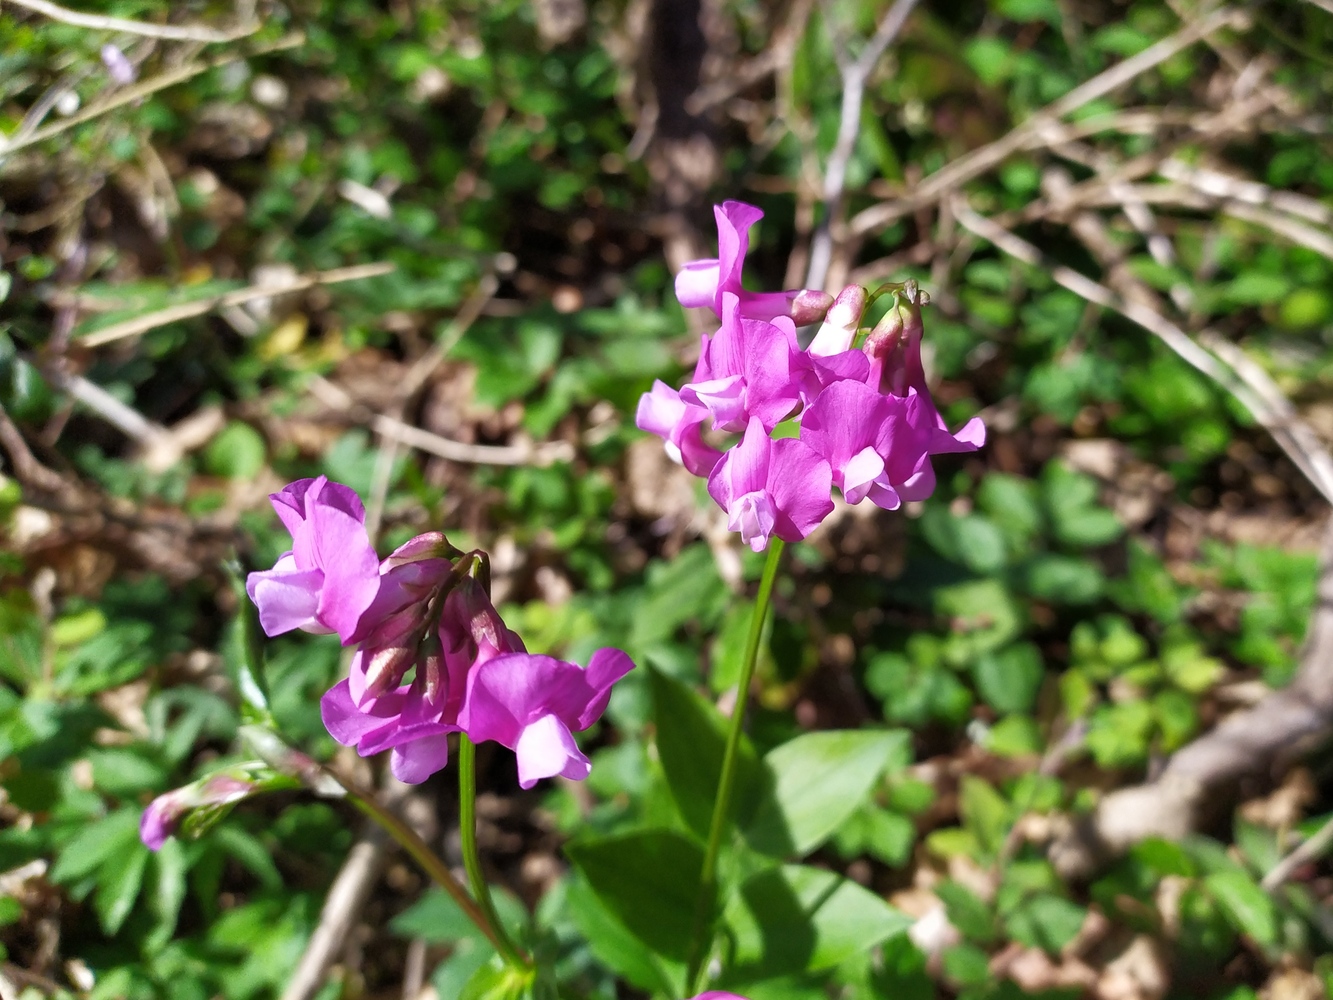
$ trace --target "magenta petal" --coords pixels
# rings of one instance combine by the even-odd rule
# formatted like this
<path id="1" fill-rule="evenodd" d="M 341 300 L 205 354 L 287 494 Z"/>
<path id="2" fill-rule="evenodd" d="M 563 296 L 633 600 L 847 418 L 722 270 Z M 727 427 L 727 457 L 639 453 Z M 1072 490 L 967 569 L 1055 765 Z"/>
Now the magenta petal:
<path id="1" fill-rule="evenodd" d="M 720 295 L 724 292 L 740 293 L 744 259 L 748 251 L 748 230 L 763 217 L 763 212 L 756 207 L 739 201 L 728 201 L 713 208 L 718 229 L 719 265 L 718 289 L 719 297 L 716 308 L 721 311 Z"/>
<path id="2" fill-rule="evenodd" d="M 419 784 L 448 764 L 448 741 L 446 735 L 438 735 L 419 739 L 393 748 L 390 764 L 392 773 L 398 780 L 408 784 Z"/>
<path id="3" fill-rule="evenodd" d="M 739 294 L 741 315 L 749 319 L 770 321 L 780 317 L 790 318 L 796 298 L 804 293 L 800 290 L 758 293 L 741 290 Z"/>
<path id="4" fill-rule="evenodd" d="M 705 307 L 715 309 L 717 298 L 719 279 L 719 261 L 715 259 L 701 259 L 686 263 L 675 278 L 675 293 L 681 305 L 686 308 Z"/>
<path id="5" fill-rule="evenodd" d="M 475 743 L 491 740 L 512 748 L 532 709 L 541 704 L 542 689 L 555 675 L 557 661 L 552 658 L 521 653 L 512 653 L 492 658 L 474 667 L 468 677 L 467 690 L 458 720 L 460 726 Z"/>
<path id="6" fill-rule="evenodd" d="M 362 615 L 372 604 L 380 587 L 379 560 L 369 542 L 364 525 L 344 511 L 331 506 L 316 505 L 307 524 L 316 564 L 324 571 L 324 585 L 320 594 L 318 616 L 323 623 L 337 632 L 345 645 L 356 631 Z M 296 551 L 298 564 L 302 556 L 298 547 Z"/>
<path id="7" fill-rule="evenodd" d="M 636 426 L 642 430 L 667 439 L 686 413 L 686 404 L 681 400 L 680 393 L 656 379 L 650 392 L 644 394 L 640 399 L 636 412 Z"/>
<path id="8" fill-rule="evenodd" d="M 594 693 L 592 698 L 578 715 L 574 728 L 578 731 L 586 729 L 599 719 L 605 709 L 610 697 L 612 686 L 634 668 L 633 660 L 622 650 L 615 648 L 601 648 L 592 655 L 585 673 L 586 683 Z"/>
<path id="9" fill-rule="evenodd" d="M 799 439 L 783 439 L 773 443 L 772 458 L 768 479 L 769 491 L 778 512 L 774 533 L 785 541 L 797 541 L 807 536 L 834 508 L 831 498 L 832 474 L 830 464 Z"/>
<path id="10" fill-rule="evenodd" d="M 172 796 L 171 792 L 154 799 L 144 811 L 141 817 L 139 832 L 142 843 L 153 851 L 159 850 L 174 831 L 181 814 Z"/>
<path id="11" fill-rule="evenodd" d="M 590 771 L 590 763 L 578 748 L 567 726 L 553 714 L 546 714 L 524 727 L 514 747 L 517 759 L 520 786 L 525 789 L 533 787 L 538 780 L 559 774 L 577 780 L 585 779 Z"/>
<path id="12" fill-rule="evenodd" d="M 770 477 L 770 458 L 774 444 L 759 418 L 753 417 L 750 421 L 740 442 L 729 451 L 726 457 L 731 495 L 738 496 L 765 489 Z"/>
<path id="13" fill-rule="evenodd" d="M 325 693 L 320 702 L 321 717 L 326 729 L 336 741 L 346 746 L 353 746 L 389 727 L 397 727 L 398 710 L 402 702 L 401 697 L 392 693 L 384 698 L 378 699 L 367 708 L 359 708 L 352 699 L 348 681 L 344 680 Z"/>
<path id="14" fill-rule="evenodd" d="M 302 571 L 285 568 L 284 561 L 290 567 L 291 560 L 285 556 L 272 570 L 252 572 L 247 578 L 247 592 L 256 606 L 261 625 L 267 635 L 272 637 L 298 628 L 316 632 L 326 631 L 318 623 L 316 616 L 321 588 L 324 580 L 323 573 L 317 569 Z"/>

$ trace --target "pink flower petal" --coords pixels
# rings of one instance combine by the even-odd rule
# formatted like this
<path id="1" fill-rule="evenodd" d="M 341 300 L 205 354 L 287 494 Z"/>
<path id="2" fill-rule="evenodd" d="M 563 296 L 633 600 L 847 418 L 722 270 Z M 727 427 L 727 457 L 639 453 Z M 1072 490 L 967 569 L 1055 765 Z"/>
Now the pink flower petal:
<path id="1" fill-rule="evenodd" d="M 686 308 L 706 307 L 712 309 L 716 309 L 719 278 L 719 261 L 715 259 L 702 259 L 686 263 L 675 279 L 675 293 L 681 305 Z"/>
<path id="2" fill-rule="evenodd" d="M 302 571 L 289 568 L 292 560 L 285 555 L 273 570 L 252 572 L 247 578 L 247 593 L 256 606 L 261 625 L 267 635 L 271 637 L 296 629 L 317 632 L 327 631 L 317 620 L 316 616 L 324 574 L 318 569 Z"/>
<path id="3" fill-rule="evenodd" d="M 419 784 L 448 764 L 448 743 L 447 736 L 439 735 L 419 739 L 393 748 L 390 764 L 392 773 L 398 780 L 408 784 Z"/>
<path id="4" fill-rule="evenodd" d="M 559 774 L 574 780 L 584 780 L 590 771 L 590 761 L 579 749 L 566 725 L 552 713 L 542 716 L 522 729 L 514 748 L 517 759 L 520 786 L 525 789 L 533 787 L 538 780 Z"/>

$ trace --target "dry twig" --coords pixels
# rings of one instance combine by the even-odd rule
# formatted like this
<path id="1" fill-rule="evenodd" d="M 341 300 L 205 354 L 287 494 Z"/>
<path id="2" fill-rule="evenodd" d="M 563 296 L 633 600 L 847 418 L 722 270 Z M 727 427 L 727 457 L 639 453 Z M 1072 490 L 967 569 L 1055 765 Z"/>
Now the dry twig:
<path id="1" fill-rule="evenodd" d="M 95 119 L 117 108 L 130 104 L 215 68 L 253 56 L 296 47 L 304 43 L 304 35 L 296 31 L 272 42 L 236 51 L 225 52 L 212 59 L 191 61 L 156 76 L 116 90 L 103 99 L 62 120 L 32 131 L 28 134 L 0 140 L 0 157 L 7 155 L 50 138 L 74 127 Z"/>
<path id="2" fill-rule="evenodd" d="M 1249 20 L 1244 11 L 1228 7 L 1214 11 L 1087 81 L 1035 114 L 1001 138 L 953 161 L 924 179 L 909 196 L 875 205 L 859 213 L 848 222 L 848 230 L 853 236 L 865 236 L 920 208 L 937 202 L 978 176 L 998 165 L 1066 116 L 1091 102 L 1112 92 L 1209 35 L 1228 27 L 1239 27 Z"/>
<path id="3" fill-rule="evenodd" d="M 1125 300 L 1103 285 L 1067 267 L 1047 260 L 1036 247 L 971 209 L 961 197 L 953 202 L 959 224 L 1014 257 L 1046 271 L 1057 283 L 1089 301 L 1117 312 L 1153 333 L 1190 365 L 1211 378 L 1233 395 L 1270 434 L 1317 490 L 1333 503 L 1333 460 L 1312 430 L 1291 411 L 1276 410 L 1267 398 L 1253 390 L 1248 381 L 1160 313 L 1141 301 Z"/>
<path id="4" fill-rule="evenodd" d="M 184 25 L 161 25 L 108 16 L 87 14 L 67 9 L 45 0 L 8 0 L 12 5 L 24 8 L 60 22 L 96 30 L 116 31 L 165 40 L 222 43 L 234 41 L 258 31 L 261 25 L 256 23 L 247 24 L 231 30 L 218 30 L 202 26 Z"/>
<path id="5" fill-rule="evenodd" d="M 853 60 L 849 60 L 836 38 L 835 45 L 843 87 L 837 138 L 825 169 L 823 186 L 824 216 L 813 237 L 806 283 L 808 287 L 823 288 L 832 259 L 833 243 L 831 228 L 834 220 L 840 214 L 848 166 L 860 131 L 861 113 L 866 81 L 886 48 L 899 33 L 918 0 L 895 0 L 862 52 Z"/>
<path id="6" fill-rule="evenodd" d="M 173 306 L 109 326 L 78 338 L 79 343 L 88 347 L 96 347 L 141 334 L 156 328 L 205 314 L 216 309 L 224 309 L 260 299 L 302 291 L 318 285 L 327 285 L 383 275 L 395 271 L 395 265 L 387 261 L 336 269 L 303 276 L 288 282 L 256 285 L 231 292 Z"/>
<path id="7" fill-rule="evenodd" d="M 1333 844 L 1333 819 L 1330 819 L 1316 832 L 1279 861 L 1263 878 L 1261 885 L 1265 890 L 1272 892 L 1282 885 L 1298 868 L 1322 856 Z"/>
<path id="8" fill-rule="evenodd" d="M 422 451 L 459 463 L 508 466 L 525 465 L 545 465 L 572 458 L 573 448 L 566 442 L 551 442 L 542 444 L 497 446 L 476 444 L 454 441 L 382 414 L 367 413 L 363 420 L 374 433 Z M 354 412 L 363 409 L 342 389 L 320 376 L 313 376 L 308 383 L 311 393 L 325 405 L 334 409 Z"/>

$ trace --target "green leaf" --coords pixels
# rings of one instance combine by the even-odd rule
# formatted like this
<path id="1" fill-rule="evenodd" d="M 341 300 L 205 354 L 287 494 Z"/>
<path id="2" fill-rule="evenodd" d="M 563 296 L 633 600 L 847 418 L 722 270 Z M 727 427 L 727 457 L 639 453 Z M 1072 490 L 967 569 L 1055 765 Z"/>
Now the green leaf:
<path id="1" fill-rule="evenodd" d="M 969 889 L 955 881 L 944 881 L 935 886 L 933 891 L 945 905 L 950 922 L 967 940 L 980 944 L 987 944 L 994 940 L 996 933 L 994 918 L 988 905 Z"/>
<path id="2" fill-rule="evenodd" d="M 751 848 L 774 856 L 805 855 L 822 843 L 866 801 L 877 782 L 896 757 L 905 763 L 910 737 L 904 730 L 849 730 L 805 733 L 767 753 L 763 761 L 769 782 L 753 819 L 744 831 Z"/>
<path id="3" fill-rule="evenodd" d="M 151 902 L 157 922 L 146 945 L 146 951 L 155 952 L 166 946 L 174 934 L 186 891 L 186 876 L 188 865 L 184 847 L 176 838 L 170 838 L 152 856 L 152 872 L 153 876 Z"/>
<path id="4" fill-rule="evenodd" d="M 233 420 L 210 443 L 204 453 L 204 465 L 211 474 L 230 479 L 253 479 L 263 467 L 266 459 L 266 445 L 263 437 L 251 425 Z"/>
<path id="5" fill-rule="evenodd" d="M 676 979 L 683 979 L 685 970 L 683 963 L 670 965 L 660 958 L 611 913 L 585 881 L 577 878 L 570 880 L 567 892 L 567 906 L 574 923 L 596 958 L 632 984 L 648 992 L 677 995 L 680 987 L 674 984 Z M 441 991 L 441 997 L 450 995 Z"/>
<path id="6" fill-rule="evenodd" d="M 747 880 L 727 904 L 722 920 L 735 947 L 729 969 L 723 976 L 724 984 L 760 981 L 790 973 L 828 969 L 910 927 L 911 920 L 874 894 L 830 871 L 805 866 L 790 865 L 761 871 Z"/>
<path id="7" fill-rule="evenodd" d="M 973 670 L 978 692 L 985 701 L 998 711 L 1005 714 L 1027 712 L 1033 707 L 1045 673 L 1044 665 L 1040 651 L 1034 644 L 1025 642 L 1009 646 L 997 652 L 984 655 L 976 661 Z"/>
<path id="8" fill-rule="evenodd" d="M 94 906 L 104 932 L 110 936 L 115 936 L 128 916 L 139 894 L 149 855 L 148 849 L 137 842 L 118 852 L 100 869 L 97 889 L 94 899 Z"/>
<path id="9" fill-rule="evenodd" d="M 1104 575 L 1098 564 L 1090 560 L 1049 553 L 1034 557 L 1026 566 L 1024 579 L 1027 591 L 1034 597 L 1054 603 L 1074 605 L 1092 603 L 1101 595 L 1105 581 Z"/>
<path id="10" fill-rule="evenodd" d="M 1023 901 L 1006 919 L 1006 928 L 1011 936 L 1021 944 L 1042 949 L 1055 955 L 1078 934 L 1086 917 L 1086 910 L 1071 901 L 1052 894 L 1039 894 Z"/>
<path id="11" fill-rule="evenodd" d="M 1278 936 L 1277 913 L 1271 898 L 1250 876 L 1238 870 L 1212 872 L 1203 882 L 1233 926 L 1263 946 L 1272 947 L 1277 944 Z"/>
<path id="12" fill-rule="evenodd" d="M 721 772 L 727 722 L 716 709 L 684 684 L 656 670 L 649 670 L 649 676 L 657 724 L 656 738 L 658 754 L 673 798 L 682 817 L 690 828 L 701 837 L 707 837 L 712 815 L 714 800 Z M 740 748 L 735 789 L 733 793 L 732 820 L 743 825 L 752 813 L 760 783 L 761 769 L 758 758 L 748 740 L 743 736 Z"/>
<path id="13" fill-rule="evenodd" d="M 61 849 L 58 860 L 51 871 L 51 880 L 58 883 L 70 883 L 90 875 L 106 861 L 133 848 L 138 841 L 140 809 L 126 808 L 110 814 L 103 819 L 85 826 Z"/>
<path id="14" fill-rule="evenodd" d="M 698 844 L 670 830 L 643 830 L 634 832 L 576 841 L 566 846 L 566 852 L 601 901 L 643 943 L 666 958 L 682 961 L 687 957 L 698 895 L 704 852 Z"/>
<path id="15" fill-rule="evenodd" d="M 1011 817 L 1011 807 L 998 792 L 982 779 L 966 774 L 961 781 L 959 808 L 964 825 L 976 838 L 983 850 L 992 853 L 999 850 L 1007 833 Z"/>

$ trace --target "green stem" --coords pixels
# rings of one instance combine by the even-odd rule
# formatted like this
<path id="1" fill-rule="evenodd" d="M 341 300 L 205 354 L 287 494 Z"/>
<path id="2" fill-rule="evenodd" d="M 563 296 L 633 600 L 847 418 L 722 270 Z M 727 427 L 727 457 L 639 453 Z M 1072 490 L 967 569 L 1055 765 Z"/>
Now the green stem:
<path id="1" fill-rule="evenodd" d="M 378 825 L 412 857 L 431 879 L 448 893 L 463 912 L 493 944 L 497 951 L 503 952 L 501 941 L 483 912 L 458 882 L 445 864 L 413 829 L 369 795 L 347 788 L 347 799 L 352 805 Z"/>
<path id="2" fill-rule="evenodd" d="M 712 909 L 717 889 L 717 863 L 723 837 L 727 826 L 748 697 L 764 625 L 784 544 L 782 540 L 776 537 L 771 540 L 757 593 L 725 746 L 723 760 L 700 878 L 700 892 L 696 908 L 686 980 L 687 993 L 697 993 L 704 986 L 700 979 L 711 936 Z"/>
<path id="3" fill-rule="evenodd" d="M 465 733 L 460 733 L 459 748 L 459 818 L 463 858 L 471 890 L 493 932 L 487 935 L 508 964 L 519 969 L 531 969 L 531 963 L 510 940 L 499 918 L 483 873 L 476 838 L 475 800 L 476 794 L 475 745 Z"/>

